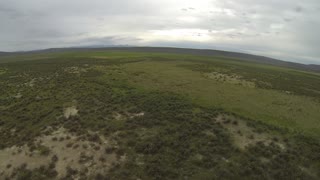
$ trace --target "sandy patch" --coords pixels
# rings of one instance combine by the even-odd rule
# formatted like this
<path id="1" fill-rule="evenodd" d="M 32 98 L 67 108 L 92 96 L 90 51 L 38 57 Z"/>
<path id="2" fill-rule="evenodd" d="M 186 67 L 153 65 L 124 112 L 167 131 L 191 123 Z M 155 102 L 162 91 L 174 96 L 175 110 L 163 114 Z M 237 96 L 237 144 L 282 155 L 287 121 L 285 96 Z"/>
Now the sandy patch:
<path id="1" fill-rule="evenodd" d="M 23 96 L 22 95 L 20 92 L 14 96 L 13 97 L 17 99 L 19 99 Z"/>
<path id="2" fill-rule="evenodd" d="M 130 118 L 139 117 L 141 117 L 145 115 L 145 113 L 143 112 L 139 112 L 141 113 L 133 113 L 129 114 Z"/>
<path id="3" fill-rule="evenodd" d="M 118 113 L 114 113 L 113 117 L 117 120 L 121 120 L 130 119 L 137 117 L 141 117 L 145 115 L 145 114 L 144 112 L 136 113 L 129 113 L 127 112 L 123 114 Z"/>
<path id="4" fill-rule="evenodd" d="M 42 165 L 47 165 L 50 161 L 50 157 L 43 156 L 38 152 L 37 151 L 33 152 L 30 151 L 28 146 L 25 145 L 21 147 L 12 146 L 14 147 L 3 149 L 5 150 L 0 150 L 0 180 L 4 177 L 8 176 L 12 173 L 13 169 L 19 167 L 24 164 L 28 165 L 27 166 L 27 169 L 32 169 L 40 167 Z"/>
<path id="5" fill-rule="evenodd" d="M 110 59 L 110 57 L 104 56 L 92 56 L 92 58 L 99 59 Z"/>
<path id="6" fill-rule="evenodd" d="M 30 81 L 24 84 L 27 86 L 32 87 L 35 85 L 36 79 L 35 78 Z"/>
<path id="7" fill-rule="evenodd" d="M 216 81 L 221 82 L 232 84 L 239 85 L 247 87 L 251 87 L 253 88 L 255 87 L 255 83 L 250 81 L 245 80 L 240 76 L 235 74 L 231 75 L 217 72 L 213 72 L 209 73 L 205 73 L 204 76 L 207 78 L 212 79 Z"/>
<path id="8" fill-rule="evenodd" d="M 102 173 L 110 168 L 112 164 L 117 161 L 116 154 L 113 152 L 109 154 L 106 153 L 106 148 L 112 145 L 109 141 L 100 136 L 96 136 L 100 139 L 94 142 L 84 139 L 79 140 L 79 137 L 71 135 L 65 129 L 61 128 L 49 136 L 45 136 L 39 139 L 39 140 L 43 142 L 43 145 L 50 147 L 52 153 L 56 155 L 58 159 L 56 166 L 56 170 L 59 175 L 57 176 L 63 177 L 66 173 L 67 167 L 80 171 L 86 170 L 88 175 L 93 175 L 98 173 Z M 57 138 L 57 140 L 53 139 Z"/>
<path id="9" fill-rule="evenodd" d="M 78 111 L 76 107 L 74 106 L 69 107 L 65 108 L 63 113 L 65 118 L 69 119 L 70 117 L 78 115 Z"/>
<path id="10" fill-rule="evenodd" d="M 6 73 L 7 71 L 7 69 L 0 69 L 0 75 L 2 75 Z"/>
<path id="11" fill-rule="evenodd" d="M 71 74 L 79 74 L 83 72 L 87 72 L 87 69 L 78 67 L 76 66 L 72 66 L 74 67 L 70 67 L 64 68 L 64 71 Z"/>
<path id="12" fill-rule="evenodd" d="M 261 142 L 265 145 L 267 146 L 271 143 L 273 143 L 277 145 L 282 149 L 286 148 L 285 147 L 284 143 L 283 143 L 279 141 L 280 140 L 276 141 L 274 140 L 279 138 L 266 133 L 259 133 L 255 132 L 253 128 L 248 126 L 246 122 L 245 121 L 235 117 L 227 115 L 219 115 L 216 119 L 217 123 L 218 122 L 230 132 L 233 139 L 235 145 L 241 149 L 245 149 L 250 145 L 255 145 L 256 143 Z"/>
<path id="13" fill-rule="evenodd" d="M 125 116 L 124 116 L 119 113 L 115 113 L 115 115 L 113 116 L 115 119 L 116 120 L 122 120 L 126 118 Z"/>
<path id="14" fill-rule="evenodd" d="M 38 149 L 31 152 L 29 147 L 25 145 L 21 147 L 13 147 L 0 150 L 0 179 L 10 176 L 14 169 L 19 167 L 23 164 L 27 164 L 26 168 L 30 170 L 44 166 L 48 166 L 55 158 L 55 164 L 54 168 L 57 173 L 57 178 L 65 177 L 71 169 L 76 172 L 72 177 L 72 179 L 78 179 L 80 176 L 89 178 L 94 176 L 99 173 L 104 174 L 115 164 L 120 163 L 125 160 L 125 155 L 117 156 L 114 149 L 117 149 L 117 144 L 113 141 L 107 139 L 92 132 L 82 136 L 77 136 L 72 134 L 62 127 L 48 135 L 42 136 L 35 140 L 35 144 L 45 147 L 49 149 L 49 153 L 43 155 Z"/>

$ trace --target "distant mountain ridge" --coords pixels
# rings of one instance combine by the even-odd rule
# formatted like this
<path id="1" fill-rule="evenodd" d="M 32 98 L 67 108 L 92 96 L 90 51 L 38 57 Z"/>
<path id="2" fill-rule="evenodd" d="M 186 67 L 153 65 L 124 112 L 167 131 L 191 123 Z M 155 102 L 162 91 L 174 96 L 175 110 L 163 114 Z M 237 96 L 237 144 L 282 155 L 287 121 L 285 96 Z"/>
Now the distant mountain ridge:
<path id="1" fill-rule="evenodd" d="M 122 49 L 126 49 L 127 51 L 148 52 L 172 53 L 187 54 L 193 55 L 212 56 L 221 56 L 229 58 L 233 58 L 240 59 L 246 61 L 259 63 L 273 65 L 282 67 L 286 67 L 308 71 L 320 72 L 320 65 L 310 64 L 304 64 L 292 62 L 285 61 L 267 57 L 263 56 L 249 54 L 236 52 L 224 51 L 220 50 L 202 49 L 195 49 L 181 48 L 159 47 L 129 47 L 125 48 L 121 48 Z M 112 48 L 110 48 L 116 50 L 120 48 Z"/>
<path id="2" fill-rule="evenodd" d="M 5 52 L 1 52 L 0 50 L 0 56 L 5 55 L 9 55 L 11 53 Z"/>
<path id="3" fill-rule="evenodd" d="M 320 65 L 310 64 L 303 64 L 292 62 L 285 61 L 267 57 L 263 56 L 249 54 L 236 52 L 224 51 L 220 50 L 202 49 L 177 48 L 169 47 L 139 47 L 117 46 L 103 47 L 93 46 L 88 47 L 81 47 L 59 48 L 52 48 L 48 49 L 31 51 L 21 52 L 0 52 L 0 56 L 12 55 L 36 53 L 53 52 L 77 51 L 84 51 L 107 50 L 105 51 L 120 50 L 134 52 L 143 52 L 166 53 L 172 53 L 185 54 L 207 56 L 218 56 L 237 59 L 245 61 L 271 65 L 291 68 L 299 70 L 310 71 L 320 73 Z"/>

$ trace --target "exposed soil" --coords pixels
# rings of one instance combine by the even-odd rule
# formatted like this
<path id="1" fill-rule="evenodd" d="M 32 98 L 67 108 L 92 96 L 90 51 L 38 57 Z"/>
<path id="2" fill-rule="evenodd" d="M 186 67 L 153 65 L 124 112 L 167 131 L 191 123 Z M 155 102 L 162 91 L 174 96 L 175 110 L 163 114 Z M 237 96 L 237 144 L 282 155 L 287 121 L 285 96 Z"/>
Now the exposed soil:
<path id="1" fill-rule="evenodd" d="M 84 68 L 82 68 L 75 66 L 71 67 L 68 67 L 63 70 L 66 72 L 72 74 L 79 74 L 83 72 L 87 72 L 88 71 Z"/>
<path id="2" fill-rule="evenodd" d="M 265 144 L 265 145 L 269 145 L 270 143 L 274 143 L 280 147 L 281 149 L 285 149 L 285 144 L 279 141 L 277 142 L 273 139 L 277 139 L 277 137 L 266 133 L 260 132 L 262 133 L 257 133 L 253 128 L 249 127 L 245 121 L 235 117 L 227 115 L 219 115 L 216 119 L 217 122 L 221 123 L 222 126 L 229 130 L 233 139 L 235 145 L 239 148 L 243 150 L 244 149 L 250 145 L 253 145 L 259 142 L 261 142 Z"/>
<path id="3" fill-rule="evenodd" d="M 74 106 L 70 106 L 72 107 L 68 107 L 64 109 L 64 117 L 68 119 L 69 117 L 76 116 L 78 113 L 78 111 L 76 107 Z"/>
<path id="4" fill-rule="evenodd" d="M 0 179 L 11 176 L 14 170 L 25 164 L 27 169 L 32 170 L 41 166 L 48 166 L 54 158 L 55 164 L 55 169 L 58 178 L 65 177 L 67 174 L 70 167 L 74 172 L 84 173 L 86 177 L 92 177 L 99 173 L 103 174 L 109 170 L 112 166 L 125 160 L 125 155 L 118 157 L 114 151 L 108 151 L 105 149 L 114 149 L 117 147 L 116 143 L 92 132 L 88 132 L 88 135 L 84 136 L 77 136 L 70 133 L 65 128 L 59 128 L 58 130 L 54 131 L 49 135 L 44 135 L 36 139 L 34 143 L 38 146 L 48 150 L 48 153 L 43 153 L 41 149 L 37 148 L 31 151 L 31 148 L 27 145 L 20 147 L 15 146 L 1 150 L 0 153 Z M 79 174 L 77 173 L 73 176 L 74 179 L 79 178 Z"/>
<path id="5" fill-rule="evenodd" d="M 27 86 L 32 87 L 35 85 L 36 79 L 35 78 L 30 81 L 24 84 Z"/>
<path id="6" fill-rule="evenodd" d="M 212 79 L 219 82 L 223 82 L 232 84 L 241 85 L 246 87 L 250 87 L 254 88 L 255 87 L 255 83 L 242 79 L 242 77 L 238 75 L 230 75 L 217 72 L 212 72 L 210 73 L 205 73 L 204 76 L 210 79 Z"/>

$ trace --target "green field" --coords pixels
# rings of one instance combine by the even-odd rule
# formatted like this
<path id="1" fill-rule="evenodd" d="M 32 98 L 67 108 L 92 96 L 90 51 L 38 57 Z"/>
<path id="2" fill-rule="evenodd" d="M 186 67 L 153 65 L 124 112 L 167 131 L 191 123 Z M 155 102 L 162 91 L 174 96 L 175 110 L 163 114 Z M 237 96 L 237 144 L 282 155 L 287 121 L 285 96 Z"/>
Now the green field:
<path id="1" fill-rule="evenodd" d="M 223 57 L 197 56 L 181 54 L 150 53 L 118 51 L 92 51 L 79 52 L 59 52 L 30 54 L 0 57 L 0 178 L 27 179 L 54 179 L 59 178 L 108 179 L 240 179 L 291 179 L 320 179 L 320 74 Z M 72 154 L 83 153 L 70 161 L 61 157 L 65 148 Z M 35 165 L 25 163 L 36 160 L 46 163 Z M 21 156 L 21 162 L 9 161 Z M 86 166 L 89 162 L 95 165 Z M 28 158 L 20 154 L 28 154 Z"/>

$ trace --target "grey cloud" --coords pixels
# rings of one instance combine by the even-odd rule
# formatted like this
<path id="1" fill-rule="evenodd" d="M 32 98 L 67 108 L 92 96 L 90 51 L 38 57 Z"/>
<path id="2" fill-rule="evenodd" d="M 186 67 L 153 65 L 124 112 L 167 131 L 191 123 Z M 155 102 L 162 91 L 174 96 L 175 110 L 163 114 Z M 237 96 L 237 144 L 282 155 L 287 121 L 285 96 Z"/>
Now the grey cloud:
<path id="1" fill-rule="evenodd" d="M 78 44 L 85 45 L 123 45 L 133 43 L 137 43 L 143 39 L 133 37 L 119 36 L 107 36 L 105 37 L 91 37 L 82 39 L 77 42 Z"/>
<path id="2" fill-rule="evenodd" d="M 24 14 L 21 12 L 17 11 L 17 10 L 5 7 L 0 7 L 0 15 L 2 16 L 6 16 L 10 18 L 15 18 L 22 17 Z"/>
<path id="3" fill-rule="evenodd" d="M 299 13 L 303 11 L 303 8 L 300 6 L 298 6 L 294 8 L 295 11 Z"/>
<path id="4" fill-rule="evenodd" d="M 160 1 L 144 0 L 67 0 L 30 0 L 26 1 L 16 0 L 0 1 L 0 51 L 8 51 L 38 49 L 48 47 L 81 45 L 110 44 L 151 45 L 171 45 L 185 47 L 204 48 L 214 48 L 250 52 L 279 57 L 288 60 L 298 60 L 304 62 L 320 58 L 318 47 L 320 43 L 318 32 L 320 28 L 320 3 L 316 0 L 271 0 L 267 1 L 247 0 L 204 0 L 200 1 L 194 0 L 187 1 L 183 0 L 164 0 Z M 176 33 L 170 36 L 153 34 L 154 31 L 170 33 L 172 29 Z M 184 36 L 179 36 L 178 30 L 192 32 Z M 181 39 L 174 37 L 178 35 Z"/>
<path id="5" fill-rule="evenodd" d="M 289 18 L 284 18 L 283 20 L 287 22 L 291 22 L 293 20 Z"/>

